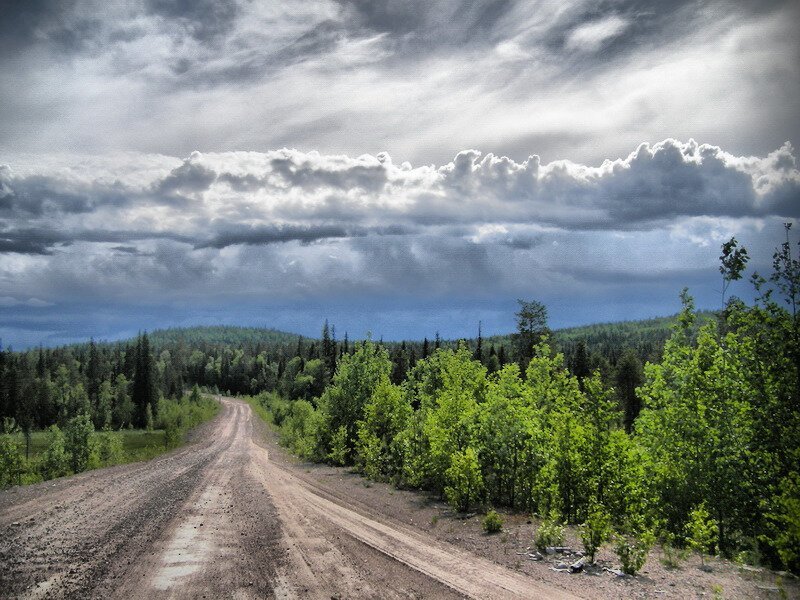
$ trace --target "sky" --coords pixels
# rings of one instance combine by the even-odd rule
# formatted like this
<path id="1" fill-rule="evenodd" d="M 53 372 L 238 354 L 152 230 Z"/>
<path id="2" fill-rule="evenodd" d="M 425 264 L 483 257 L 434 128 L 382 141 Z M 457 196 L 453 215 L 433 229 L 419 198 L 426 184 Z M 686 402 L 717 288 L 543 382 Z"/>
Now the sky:
<path id="1" fill-rule="evenodd" d="M 679 310 L 679 291 L 687 285 L 702 309 L 720 306 L 719 246 L 733 235 L 751 252 L 751 268 L 768 274 L 773 250 L 800 212 L 800 37 L 800 3 L 665 0 L 561 1 L 472 0 L 304 0 L 277 2 L 196 0 L 94 1 L 6 0 L 0 8 L 0 339 L 13 348 L 132 336 L 141 330 L 201 324 L 257 325 L 317 336 L 326 318 L 353 339 L 368 334 L 390 340 L 469 336 L 511 332 L 518 298 L 544 301 L 553 327 L 669 315 Z M 746 298 L 751 292 L 745 282 L 730 291 Z"/>

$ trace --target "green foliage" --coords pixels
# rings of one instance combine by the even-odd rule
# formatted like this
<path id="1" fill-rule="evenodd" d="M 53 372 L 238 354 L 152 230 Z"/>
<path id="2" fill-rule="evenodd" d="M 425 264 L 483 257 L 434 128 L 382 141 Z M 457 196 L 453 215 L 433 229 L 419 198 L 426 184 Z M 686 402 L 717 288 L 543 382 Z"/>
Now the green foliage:
<path id="1" fill-rule="evenodd" d="M 500 532 L 502 530 L 503 520 L 501 516 L 494 510 L 490 510 L 483 519 L 482 524 L 483 529 L 486 533 L 491 534 Z"/>
<path id="2" fill-rule="evenodd" d="M 319 409 L 323 414 L 333 436 L 325 448 L 327 456 L 337 464 L 353 465 L 358 423 L 364 419 L 364 410 L 379 382 L 390 376 L 392 364 L 385 349 L 368 341 L 358 347 L 354 354 L 343 356 L 339 363 L 331 385 L 326 388 L 319 401 Z"/>
<path id="3" fill-rule="evenodd" d="M 0 489 L 19 483 L 24 466 L 24 461 L 21 450 L 22 446 L 17 436 L 13 435 L 16 429 L 16 426 L 12 419 L 6 419 L 3 424 L 3 433 L 0 437 Z"/>
<path id="4" fill-rule="evenodd" d="M 175 448 L 181 443 L 182 433 L 180 426 L 180 421 L 168 420 L 164 425 L 164 442 L 166 448 Z"/>
<path id="5" fill-rule="evenodd" d="M 542 411 L 537 408 L 530 388 L 521 380 L 518 365 L 511 363 L 489 378 L 484 402 L 478 405 L 475 432 L 477 445 L 481 450 L 480 454 L 482 470 L 488 498 L 491 502 L 529 511 L 534 510 L 534 490 L 545 462 L 545 438 L 542 428 Z"/>
<path id="6" fill-rule="evenodd" d="M 646 406 L 637 423 L 638 439 L 648 453 L 651 475 L 648 479 L 658 491 L 660 515 L 675 533 L 693 506 L 706 502 L 713 507 L 720 530 L 720 543 L 723 549 L 728 547 L 734 531 L 751 526 L 758 507 L 755 502 L 760 477 L 754 437 L 755 430 L 750 398 L 757 396 L 756 380 L 745 376 L 747 365 L 753 360 L 751 344 L 732 331 L 725 336 L 725 347 L 721 346 L 712 323 L 699 330 L 696 347 L 687 346 L 679 336 L 667 343 L 663 364 L 646 366 L 646 382 L 640 390 Z"/>
<path id="7" fill-rule="evenodd" d="M 681 550 L 675 546 L 675 539 L 673 535 L 667 532 L 668 533 L 663 534 L 660 543 L 663 554 L 661 561 L 664 566 L 670 569 L 678 568 L 681 560 L 685 559 L 686 550 Z"/>
<path id="8" fill-rule="evenodd" d="M 87 469 L 90 465 L 90 459 L 93 451 L 92 436 L 94 432 L 94 427 L 90 418 L 87 414 L 84 413 L 72 418 L 68 423 L 64 433 L 65 439 L 65 449 L 70 458 L 70 468 L 72 472 L 79 473 Z"/>
<path id="9" fill-rule="evenodd" d="M 209 398 L 201 397 L 196 400 L 190 395 L 177 400 L 161 399 L 159 403 L 158 420 L 152 425 L 164 430 L 164 447 L 168 449 L 177 447 L 183 440 L 186 431 L 213 417 L 219 411 L 219 404 Z"/>
<path id="10" fill-rule="evenodd" d="M 320 460 L 324 458 L 316 454 L 317 445 L 316 443 L 317 435 L 322 425 L 321 416 L 308 401 L 300 400 L 292 404 L 281 431 L 283 444 L 303 458 Z"/>
<path id="11" fill-rule="evenodd" d="M 718 525 L 716 521 L 710 517 L 703 502 L 689 513 L 689 520 L 686 525 L 686 530 L 687 540 L 691 548 L 699 553 L 703 562 L 706 553 L 713 554 L 715 545 L 718 539 Z"/>
<path id="12" fill-rule="evenodd" d="M 114 422 L 120 427 L 124 427 L 131 426 L 133 421 L 135 408 L 128 392 L 129 383 L 124 374 L 119 374 L 115 380 L 114 385 L 115 401 L 112 411 Z"/>
<path id="13" fill-rule="evenodd" d="M 589 558 L 590 562 L 594 563 L 595 556 L 598 549 L 606 542 L 610 539 L 612 533 L 610 517 L 605 509 L 601 505 L 595 504 L 590 510 L 588 517 L 584 523 L 580 525 L 580 536 L 585 552 Z"/>
<path id="14" fill-rule="evenodd" d="M 123 440 L 119 433 L 106 429 L 95 435 L 95 448 L 100 466 L 108 466 L 118 464 L 124 460 L 124 449 Z"/>
<path id="15" fill-rule="evenodd" d="M 565 531 L 563 523 L 561 523 L 556 513 L 551 513 L 551 515 L 543 520 L 537 529 L 534 539 L 534 543 L 539 550 L 544 552 L 547 547 L 552 546 L 559 546 L 563 544 L 565 537 Z"/>
<path id="16" fill-rule="evenodd" d="M 773 508 L 767 515 L 771 528 L 771 536 L 765 536 L 765 541 L 774 546 L 784 567 L 795 573 L 800 572 L 800 475 L 796 472 L 792 472 L 779 484 L 779 492 L 773 499 Z"/>
<path id="17" fill-rule="evenodd" d="M 154 427 L 154 419 L 153 415 L 152 404 L 148 403 L 145 409 L 145 429 L 148 431 L 153 431 Z"/>
<path id="18" fill-rule="evenodd" d="M 526 301 L 517 299 L 519 310 L 516 314 L 517 330 L 515 337 L 516 354 L 518 362 L 521 366 L 527 365 L 533 355 L 532 350 L 538 344 L 550 333 L 547 324 L 547 307 L 539 301 Z"/>
<path id="19" fill-rule="evenodd" d="M 643 567 L 646 562 L 648 554 L 655 541 L 654 535 L 650 532 L 646 532 L 635 536 L 618 534 L 616 540 L 614 547 L 615 552 L 620 559 L 623 572 L 629 575 L 634 575 Z"/>
<path id="20" fill-rule="evenodd" d="M 447 485 L 445 489 L 445 495 L 452 508 L 461 512 L 467 512 L 472 504 L 480 499 L 483 489 L 483 481 L 479 466 L 477 454 L 473 448 L 468 447 L 463 451 L 458 451 L 452 457 L 451 465 L 446 472 Z"/>
<path id="21" fill-rule="evenodd" d="M 49 439 L 49 444 L 42 458 L 40 465 L 40 471 L 44 479 L 47 480 L 63 476 L 69 474 L 70 470 L 70 456 L 66 448 L 66 440 L 64 435 L 57 425 L 53 425 L 48 429 Z"/>
<path id="22" fill-rule="evenodd" d="M 389 379 L 385 378 L 379 382 L 369 401 L 364 408 L 364 420 L 359 422 L 357 448 L 358 461 L 362 469 L 367 476 L 375 480 L 398 479 L 402 472 L 402 450 L 397 441 L 397 436 L 405 429 L 412 413 L 412 408 L 399 387 L 391 383 Z"/>
<path id="23" fill-rule="evenodd" d="M 201 392 L 198 385 L 196 383 L 192 388 L 191 392 L 188 398 L 188 401 L 195 404 L 200 404 L 202 397 Z"/>
<path id="24" fill-rule="evenodd" d="M 327 456 L 328 460 L 335 465 L 341 466 L 347 464 L 349 454 L 348 441 L 348 434 L 346 425 L 341 425 L 334 433 L 331 439 L 330 446 L 330 450 Z"/>
<path id="25" fill-rule="evenodd" d="M 439 380 L 435 383 L 423 380 L 420 384 L 418 400 L 422 414 L 422 434 L 425 438 L 424 477 L 429 487 L 440 492 L 451 482 L 447 473 L 451 466 L 454 455 L 461 452 L 471 444 L 478 404 L 484 398 L 486 383 L 486 370 L 481 364 L 472 360 L 470 351 L 462 345 L 457 351 L 439 350 L 429 359 L 436 364 L 429 374 Z M 430 389 L 435 389 L 434 395 L 428 396 L 426 392 Z"/>

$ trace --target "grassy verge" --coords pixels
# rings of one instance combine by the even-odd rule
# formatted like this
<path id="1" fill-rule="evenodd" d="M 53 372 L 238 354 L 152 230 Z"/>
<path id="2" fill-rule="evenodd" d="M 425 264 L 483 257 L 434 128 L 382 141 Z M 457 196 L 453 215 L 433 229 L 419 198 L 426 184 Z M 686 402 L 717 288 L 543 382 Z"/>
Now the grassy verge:
<path id="1" fill-rule="evenodd" d="M 132 459 L 124 462 L 131 462 L 154 456 L 153 451 L 157 454 L 164 451 L 165 441 L 165 429 L 144 430 L 140 429 L 124 429 L 110 432 L 112 436 L 119 439 L 126 457 Z M 49 445 L 52 437 L 51 431 L 32 431 L 29 460 L 34 462 L 41 460 Z M 25 455 L 25 441 L 23 433 L 0 434 L 0 438 L 8 440 L 17 447 L 21 449 L 21 453 Z M 95 432 L 92 436 L 93 441 L 97 440 L 101 432 Z"/>
<path id="2" fill-rule="evenodd" d="M 271 412 L 261 403 L 260 398 L 262 396 L 243 396 L 241 399 L 250 405 L 256 415 L 270 427 L 275 427 L 273 416 Z"/>
<path id="3" fill-rule="evenodd" d="M 157 413 L 156 430 L 111 430 L 95 431 L 88 421 L 82 435 L 72 435 L 57 428 L 33 433 L 27 458 L 23 433 L 0 434 L 0 488 L 16 485 L 24 485 L 93 469 L 151 459 L 183 444 L 189 431 L 195 427 L 213 418 L 219 412 L 220 406 L 216 401 L 193 392 L 179 400 L 161 399 Z"/>

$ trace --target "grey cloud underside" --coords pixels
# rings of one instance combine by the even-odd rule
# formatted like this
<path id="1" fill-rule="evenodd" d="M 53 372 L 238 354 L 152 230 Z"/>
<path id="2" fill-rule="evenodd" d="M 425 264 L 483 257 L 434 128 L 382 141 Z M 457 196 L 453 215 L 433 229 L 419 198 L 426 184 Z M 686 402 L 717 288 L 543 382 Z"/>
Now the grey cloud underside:
<path id="1" fill-rule="evenodd" d="M 667 140 L 653 146 L 642 145 L 627 157 L 593 167 L 564 161 L 542 164 L 536 155 L 521 163 L 471 150 L 459 153 L 452 162 L 437 168 L 394 164 L 386 154 L 354 158 L 284 150 L 265 153 L 193 154 L 175 167 L 171 158 L 158 171 L 137 171 L 136 157 L 126 157 L 126 163 L 97 172 L 83 166 L 80 171 L 59 167 L 40 173 L 17 174 L 13 166 L 0 166 L 0 252 L 43 254 L 77 242 L 129 245 L 137 241 L 164 239 L 202 249 L 220 249 L 235 245 L 260 245 L 369 237 L 435 235 L 528 250 L 538 244 L 537 233 L 525 227 L 553 227 L 565 230 L 644 231 L 687 217 L 748 218 L 795 218 L 800 216 L 800 177 L 793 148 L 788 144 L 765 157 L 736 157 L 717 147 Z"/>
<path id="2" fill-rule="evenodd" d="M 379 34 L 388 66 L 433 55 L 480 55 L 510 38 L 539 62 L 558 69 L 563 78 L 578 77 L 586 70 L 615 68 L 615 60 L 690 36 L 710 21 L 726 19 L 737 13 L 742 20 L 779 11 L 796 14 L 792 0 L 761 2 L 623 0 L 600 2 L 571 1 L 555 9 L 552 4 L 519 0 L 445 0 L 433 3 L 422 0 L 336 0 L 314 3 L 318 8 L 296 16 L 289 7 L 283 15 L 264 17 L 245 1 L 181 0 L 149 0 L 139 3 L 89 1 L 84 3 L 40 0 L 7 1 L 0 27 L 0 48 L 6 56 L 15 56 L 37 47 L 58 61 L 91 56 L 115 56 L 111 70 L 187 89 L 263 80 L 302 61 L 321 60 L 342 43 L 366 41 Z M 570 35 L 583 25 L 598 22 L 611 16 L 619 17 L 628 25 L 594 49 L 601 52 L 582 53 L 569 46 Z M 149 69 L 140 60 L 128 57 L 130 45 L 156 35 L 169 39 L 173 56 L 164 63 L 165 68 Z"/>
<path id="3" fill-rule="evenodd" d="M 787 139 L 800 145 L 800 129 L 789 105 L 800 89 L 800 42 L 788 24 L 800 19 L 800 5 L 791 0 L 764 2 L 617 0 L 608 2 L 515 0 L 442 1 L 290 0 L 283 2 L 152 0 L 12 1 L 0 5 L 0 152 L 5 163 L 19 153 L 132 151 L 184 156 L 193 150 L 265 150 L 285 145 L 329 153 L 391 152 L 398 160 L 442 164 L 460 148 L 478 147 L 522 159 L 533 147 L 549 160 L 563 156 L 588 163 L 625 152 L 641 140 L 655 141 L 670 136 L 708 140 L 740 153 L 766 153 Z M 348 173 L 369 185 L 382 185 L 371 173 Z"/>

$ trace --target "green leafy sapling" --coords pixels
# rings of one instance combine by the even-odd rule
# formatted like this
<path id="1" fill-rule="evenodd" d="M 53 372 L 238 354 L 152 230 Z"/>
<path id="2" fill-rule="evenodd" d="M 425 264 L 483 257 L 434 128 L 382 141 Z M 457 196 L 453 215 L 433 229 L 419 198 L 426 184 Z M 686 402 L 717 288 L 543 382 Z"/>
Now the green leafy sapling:
<path id="1" fill-rule="evenodd" d="M 699 553 L 701 558 L 701 565 L 705 567 L 704 557 L 706 553 L 711 553 L 718 537 L 718 526 L 716 521 L 711 518 L 705 506 L 705 503 L 701 503 L 694 509 L 690 513 L 688 522 L 686 525 L 687 540 L 691 548 Z"/>
<path id="2" fill-rule="evenodd" d="M 594 563 L 596 552 L 603 544 L 609 540 L 612 532 L 611 527 L 611 520 L 606 510 L 600 504 L 595 504 L 592 508 L 586 520 L 580 527 L 580 537 L 586 553 L 591 563 Z"/>

